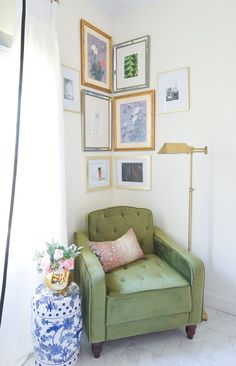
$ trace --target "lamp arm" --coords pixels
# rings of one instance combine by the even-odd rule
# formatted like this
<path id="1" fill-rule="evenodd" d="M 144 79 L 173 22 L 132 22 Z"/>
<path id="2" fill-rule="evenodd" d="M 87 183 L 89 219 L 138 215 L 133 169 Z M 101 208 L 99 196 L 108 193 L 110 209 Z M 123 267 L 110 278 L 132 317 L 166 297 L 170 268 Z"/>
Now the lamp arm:
<path id="1" fill-rule="evenodd" d="M 202 148 L 192 147 L 191 145 L 190 149 L 190 153 L 203 153 L 207 154 L 208 153 L 208 149 L 206 145 L 204 148 Z"/>

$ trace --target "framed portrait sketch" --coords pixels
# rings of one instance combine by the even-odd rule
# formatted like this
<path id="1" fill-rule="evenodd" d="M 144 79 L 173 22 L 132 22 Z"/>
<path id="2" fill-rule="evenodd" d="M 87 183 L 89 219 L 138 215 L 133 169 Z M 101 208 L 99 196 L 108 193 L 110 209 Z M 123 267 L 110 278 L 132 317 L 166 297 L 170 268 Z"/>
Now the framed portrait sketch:
<path id="1" fill-rule="evenodd" d="M 111 188 L 112 184 L 111 165 L 111 157 L 106 157 L 100 156 L 102 157 L 87 157 L 86 160 L 87 191 L 87 192 L 91 191 L 100 190 Z"/>
<path id="2" fill-rule="evenodd" d="M 76 112 L 80 112 L 80 83 L 79 72 L 76 70 L 72 68 L 62 65 L 63 81 L 63 104 L 64 110 L 69 111 Z"/>
<path id="3" fill-rule="evenodd" d="M 116 187 L 119 188 L 128 189 L 147 190 L 151 190 L 151 171 L 150 166 L 151 166 L 150 162 L 151 156 L 128 156 L 126 157 L 122 156 L 119 157 L 115 157 L 116 161 Z"/>
<path id="4" fill-rule="evenodd" d="M 155 94 L 154 90 L 148 90 L 150 91 L 113 97 L 114 132 L 114 150 L 153 150 L 155 147 Z"/>
<path id="5" fill-rule="evenodd" d="M 111 150 L 112 146 L 111 137 L 112 130 L 111 113 L 112 105 L 111 101 L 111 97 L 97 93 L 92 92 L 87 90 L 82 90 L 82 123 L 83 131 L 82 135 L 83 141 L 83 147 L 84 151 L 98 151 Z"/>
<path id="6" fill-rule="evenodd" d="M 114 93 L 124 91 L 149 87 L 149 52 L 150 36 L 145 36 L 133 40 L 114 45 L 113 48 L 113 89 Z"/>
<path id="7" fill-rule="evenodd" d="M 91 24 L 82 19 L 81 20 L 81 80 L 82 84 L 87 86 L 111 93 L 112 89 L 112 38 L 101 30 L 97 28 Z"/>
<path id="8" fill-rule="evenodd" d="M 189 67 L 188 67 L 178 69 L 164 72 L 158 74 L 158 113 L 165 113 L 172 112 L 189 110 Z"/>

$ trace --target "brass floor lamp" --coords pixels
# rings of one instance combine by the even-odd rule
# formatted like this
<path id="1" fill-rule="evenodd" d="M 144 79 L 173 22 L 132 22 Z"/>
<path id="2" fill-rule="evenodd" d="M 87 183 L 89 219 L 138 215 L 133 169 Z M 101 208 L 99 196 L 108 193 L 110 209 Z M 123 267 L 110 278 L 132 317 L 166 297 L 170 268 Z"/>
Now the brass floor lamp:
<path id="1" fill-rule="evenodd" d="M 165 143 L 162 147 L 158 153 L 159 154 L 189 154 L 190 158 L 190 168 L 189 189 L 189 199 L 188 220 L 188 251 L 190 251 L 191 253 L 192 247 L 192 221 L 193 199 L 193 192 L 194 190 L 192 184 L 193 178 L 192 180 L 193 172 L 193 154 L 196 153 L 202 153 L 207 154 L 208 150 L 206 146 L 202 148 L 199 148 L 187 145 L 186 143 Z M 207 320 L 208 318 L 207 314 L 204 309 L 203 318 L 203 320 Z"/>

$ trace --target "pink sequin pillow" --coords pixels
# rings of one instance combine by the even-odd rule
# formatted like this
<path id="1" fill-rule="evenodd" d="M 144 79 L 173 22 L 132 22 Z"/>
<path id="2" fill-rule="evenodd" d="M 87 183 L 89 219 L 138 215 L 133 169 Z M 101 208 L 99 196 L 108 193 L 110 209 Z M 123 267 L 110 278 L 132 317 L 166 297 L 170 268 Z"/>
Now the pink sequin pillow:
<path id="1" fill-rule="evenodd" d="M 105 272 L 108 272 L 123 265 L 127 264 L 136 260 L 144 257 L 144 254 L 137 240 L 136 234 L 131 227 L 123 236 L 114 241 L 96 242 L 89 241 L 89 247 L 97 256 Z"/>

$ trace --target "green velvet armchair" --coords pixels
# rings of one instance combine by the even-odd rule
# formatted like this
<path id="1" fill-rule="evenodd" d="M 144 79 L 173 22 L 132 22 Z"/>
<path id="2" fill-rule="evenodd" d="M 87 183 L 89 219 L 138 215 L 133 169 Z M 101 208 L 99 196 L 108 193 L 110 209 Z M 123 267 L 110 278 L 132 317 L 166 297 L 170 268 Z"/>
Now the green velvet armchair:
<path id="1" fill-rule="evenodd" d="M 79 284 L 82 296 L 83 316 L 84 324 L 89 341 L 92 345 L 92 350 L 95 357 L 99 357 L 102 349 L 102 345 L 104 341 L 176 328 L 185 327 L 188 338 L 192 339 L 195 333 L 196 325 L 201 322 L 203 309 L 204 277 L 204 266 L 201 261 L 177 244 L 159 228 L 153 226 L 152 212 L 148 209 L 122 206 L 117 206 L 91 212 L 88 217 L 88 232 L 77 232 L 74 236 L 75 243 L 83 247 L 82 254 L 76 259 L 75 272 L 75 281 Z M 87 241 L 105 241 L 114 240 L 126 233 L 129 228 L 133 228 L 144 253 L 144 258 L 105 273 L 96 255 L 89 250 Z"/>

